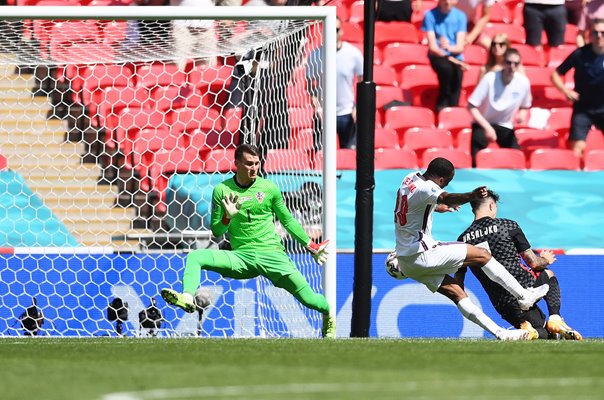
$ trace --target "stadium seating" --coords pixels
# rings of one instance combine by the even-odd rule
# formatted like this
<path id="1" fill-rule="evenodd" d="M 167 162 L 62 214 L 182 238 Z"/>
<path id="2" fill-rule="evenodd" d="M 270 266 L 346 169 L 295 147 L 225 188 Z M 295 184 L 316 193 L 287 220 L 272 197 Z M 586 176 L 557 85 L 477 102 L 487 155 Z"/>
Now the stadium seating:
<path id="1" fill-rule="evenodd" d="M 399 107 L 393 107 L 385 111 L 385 119 L 384 128 L 392 129 L 397 132 L 399 139 L 399 143 L 403 145 L 403 137 L 405 133 L 409 128 L 420 127 L 435 128 L 435 117 L 433 111 L 424 107 L 403 106 Z"/>
<path id="2" fill-rule="evenodd" d="M 585 149 L 586 152 L 592 150 L 597 150 L 604 149 L 604 136 L 601 131 L 594 127 L 588 132 L 586 140 Z"/>
<path id="3" fill-rule="evenodd" d="M 101 92 L 101 99 L 98 108 L 98 113 L 100 125 L 108 131 L 106 145 L 110 149 L 115 149 L 115 143 L 113 140 L 119 121 L 119 115 L 122 110 L 126 108 L 140 109 L 141 108 L 150 108 L 148 93 L 147 91 L 132 87 L 108 87 Z"/>
<path id="4" fill-rule="evenodd" d="M 400 74 L 404 68 L 410 65 L 429 65 L 429 60 L 427 54 L 427 48 L 425 45 L 416 43 L 390 43 L 383 49 L 383 64 L 393 67 Z"/>
<path id="5" fill-rule="evenodd" d="M 460 130 L 455 134 L 454 139 L 454 143 L 456 148 L 467 151 L 471 151 L 471 144 L 472 132 L 471 128 L 465 128 Z"/>
<path id="6" fill-rule="evenodd" d="M 235 149 L 231 148 L 221 149 L 223 148 L 217 148 L 211 150 L 202 161 L 203 171 L 210 173 L 217 172 L 231 172 L 235 171 L 234 161 L 234 153 Z"/>
<path id="7" fill-rule="evenodd" d="M 413 150 L 417 153 L 418 159 L 422 159 L 424 150 L 431 148 L 453 148 L 453 140 L 450 132 L 442 129 L 435 128 L 415 127 L 407 130 L 404 134 L 404 139 L 402 148 Z"/>
<path id="8" fill-rule="evenodd" d="M 516 43 L 513 47 L 518 50 L 521 56 L 522 64 L 526 66 L 536 66 L 540 67 L 545 65 L 545 56 L 542 50 L 538 50 L 534 47 L 526 44 Z"/>
<path id="9" fill-rule="evenodd" d="M 438 123 L 437 127 L 451 132 L 453 136 L 454 142 L 457 146 L 457 138 L 458 134 L 462 129 L 471 128 L 473 118 L 467 108 L 463 107 L 448 107 L 443 109 L 438 113 L 437 118 Z"/>
<path id="10" fill-rule="evenodd" d="M 357 0 L 352 3 L 348 9 L 349 11 L 349 15 L 348 22 L 356 24 L 363 24 L 364 20 L 364 0 Z"/>
<path id="11" fill-rule="evenodd" d="M 393 67 L 386 65 L 374 65 L 374 81 L 376 85 L 389 86 L 399 86 L 397 73 Z"/>
<path id="12" fill-rule="evenodd" d="M 550 115 L 547 122 L 545 129 L 556 131 L 558 135 L 559 143 L 559 147 L 562 148 L 566 147 L 566 142 L 569 134 L 572 111 L 572 107 L 561 107 L 550 109 Z"/>
<path id="13" fill-rule="evenodd" d="M 604 149 L 598 149 L 596 150 L 591 150 L 586 152 L 584 156 L 584 171 L 600 171 L 604 170 Z"/>
<path id="14" fill-rule="evenodd" d="M 141 130 L 147 128 L 158 129 L 162 128 L 171 129 L 165 114 L 152 109 L 140 108 L 133 108 L 129 107 L 123 109 L 118 116 L 117 127 L 115 131 L 115 139 L 119 147 L 120 152 L 126 157 L 126 167 L 130 167 L 132 160 L 132 146 L 138 135 Z"/>
<path id="15" fill-rule="evenodd" d="M 525 32 L 524 27 L 513 24 L 498 23 L 494 23 L 488 22 L 483 31 L 484 34 L 490 37 L 494 37 L 497 33 L 506 33 L 512 44 L 525 44 Z"/>
<path id="16" fill-rule="evenodd" d="M 404 101 L 403 96 L 402 90 L 398 87 L 394 86 L 376 86 L 376 109 L 381 110 L 384 106 L 390 102 L 395 100 L 400 101 Z"/>
<path id="17" fill-rule="evenodd" d="M 141 129 L 133 143 L 133 165 L 135 170 L 139 172 L 140 176 L 140 186 L 141 190 L 148 191 L 152 188 L 148 176 L 148 171 L 153 162 L 156 153 L 162 150 L 169 151 L 183 145 L 182 137 L 170 130 L 165 128 L 156 129 L 152 128 Z"/>
<path id="18" fill-rule="evenodd" d="M 476 157 L 476 168 L 493 169 L 526 169 L 526 158 L 523 152 L 517 149 L 501 148 L 487 148 L 477 152 Z"/>
<path id="19" fill-rule="evenodd" d="M 311 128 L 307 128 L 305 129 L 299 129 L 292 132 L 289 142 L 289 148 L 295 150 L 302 150 L 309 151 L 313 150 L 315 145 L 314 140 L 314 130 Z"/>
<path id="20" fill-rule="evenodd" d="M 533 151 L 543 148 L 550 148 L 555 149 L 559 147 L 559 140 L 556 132 L 552 130 L 543 130 L 527 128 L 522 128 L 520 129 L 516 129 L 515 133 L 519 144 L 527 159 Z"/>
<path id="21" fill-rule="evenodd" d="M 472 168 L 472 161 L 470 153 L 468 151 L 452 148 L 428 148 L 423 152 L 422 159 L 421 167 L 426 168 L 430 162 L 434 159 L 438 157 L 442 157 L 447 159 L 452 162 L 456 169 L 463 168 Z"/>
<path id="22" fill-rule="evenodd" d="M 7 159 L 4 155 L 0 154 L 0 171 L 7 170 L 8 168 L 8 163 Z"/>
<path id="23" fill-rule="evenodd" d="M 155 154 L 154 160 L 148 171 L 150 180 L 152 185 L 152 190 L 158 194 L 159 198 L 157 205 L 157 209 L 159 213 L 165 213 L 166 209 L 165 198 L 166 200 L 166 190 L 169 178 L 174 173 L 201 172 L 203 169 L 203 163 L 199 156 L 199 151 L 192 147 L 184 148 L 178 147 L 168 151 L 160 151 Z"/>
<path id="24" fill-rule="evenodd" d="M 529 161 L 530 168 L 536 170 L 579 170 L 581 160 L 576 156 L 574 154 L 572 150 L 562 149 L 537 149 L 531 155 Z"/>
<path id="25" fill-rule="evenodd" d="M 399 141 L 397 132 L 395 130 L 388 128 L 375 128 L 375 143 L 374 145 L 375 149 L 399 149 Z"/>
<path id="26" fill-rule="evenodd" d="M 465 47 L 463 52 L 464 60 L 468 64 L 477 66 L 481 66 L 485 65 L 487 61 L 488 53 L 486 49 L 480 45 L 470 44 Z"/>
<path id="27" fill-rule="evenodd" d="M 267 172 L 277 172 L 287 170 L 312 170 L 308 152 L 306 150 L 292 149 L 270 149 L 267 153 L 264 165 L 264 170 Z"/>
<path id="28" fill-rule="evenodd" d="M 383 149 L 376 149 L 375 154 L 374 165 L 376 170 L 397 169 L 414 169 L 418 168 L 418 162 L 416 154 L 413 150 L 407 149 L 399 149 L 385 148 Z"/>
<path id="29" fill-rule="evenodd" d="M 383 49 L 390 43 L 419 43 L 419 35 L 415 26 L 409 22 L 400 22 L 396 21 L 392 22 L 385 22 L 377 21 L 375 24 L 375 45 Z"/>
<path id="30" fill-rule="evenodd" d="M 553 70 L 558 67 L 566 57 L 576 49 L 576 45 L 565 44 L 560 46 L 554 47 L 548 49 L 548 60 L 547 67 Z"/>
<path id="31" fill-rule="evenodd" d="M 342 40 L 347 42 L 354 43 L 363 43 L 363 29 L 361 25 L 354 23 L 342 21 L 342 25 L 341 26 L 343 31 L 342 36 Z"/>
<path id="32" fill-rule="evenodd" d="M 433 109 L 435 105 L 438 92 L 438 79 L 436 74 L 429 65 L 411 65 L 403 68 L 401 75 L 401 86 L 406 100 L 410 101 L 413 106 L 419 106 L 428 107 Z"/>
<path id="33" fill-rule="evenodd" d="M 339 170 L 356 170 L 356 150 L 350 149 L 338 149 L 337 151 L 336 168 Z M 315 161 L 315 170 L 317 167 L 317 165 L 321 165 L 322 161 L 322 154 Z M 317 161 L 321 161 L 319 164 Z"/>
<path id="34" fill-rule="evenodd" d="M 166 119 L 171 128 L 178 131 L 191 131 L 196 129 L 200 129 L 208 132 L 213 130 L 218 131 L 222 131 L 222 117 L 219 111 L 205 106 L 201 106 L 196 108 L 182 108 L 169 111 Z"/>

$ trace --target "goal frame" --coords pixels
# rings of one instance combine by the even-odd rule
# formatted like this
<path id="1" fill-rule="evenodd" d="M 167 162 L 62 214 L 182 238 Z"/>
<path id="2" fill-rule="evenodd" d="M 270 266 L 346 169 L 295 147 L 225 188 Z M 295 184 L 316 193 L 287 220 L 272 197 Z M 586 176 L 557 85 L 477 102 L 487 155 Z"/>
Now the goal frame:
<path id="1" fill-rule="evenodd" d="M 202 8 L 198 7 L 164 6 L 129 7 L 123 6 L 88 6 L 84 7 L 68 6 L 13 6 L 3 8 L 2 20 L 16 20 L 32 18 L 50 20 L 58 19 L 67 20 L 94 19 L 100 20 L 127 19 L 147 20 L 168 19 L 174 20 L 197 19 L 205 20 L 212 19 L 245 20 L 250 18 L 276 20 L 293 19 L 310 19 L 323 21 L 323 52 L 324 72 L 322 86 L 323 103 L 324 107 L 323 120 L 324 133 L 322 137 L 323 155 L 323 237 L 329 240 L 334 251 L 331 251 L 324 266 L 323 277 L 323 291 L 334 316 L 336 311 L 336 249 L 337 244 L 336 229 L 336 111 L 336 70 L 335 66 L 336 48 L 336 7 L 299 6 L 277 7 L 254 7 L 238 6 Z"/>

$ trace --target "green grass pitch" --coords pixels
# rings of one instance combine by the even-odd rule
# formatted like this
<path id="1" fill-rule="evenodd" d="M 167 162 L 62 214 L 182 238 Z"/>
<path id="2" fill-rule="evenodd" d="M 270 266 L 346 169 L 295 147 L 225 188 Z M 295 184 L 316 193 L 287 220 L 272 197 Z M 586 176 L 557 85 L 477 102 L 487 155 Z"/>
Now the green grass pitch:
<path id="1" fill-rule="evenodd" d="M 358 339 L 325 340 L 279 339 L 172 339 L 94 338 L 86 339 L 4 338 L 0 341 L 0 399 L 73 400 L 104 400 L 279 399 L 295 400 L 306 399 L 536 399 L 604 399 L 604 340 L 588 340 L 581 342 L 561 341 L 501 342 L 493 340 L 436 340 L 424 339 L 402 340 Z"/>

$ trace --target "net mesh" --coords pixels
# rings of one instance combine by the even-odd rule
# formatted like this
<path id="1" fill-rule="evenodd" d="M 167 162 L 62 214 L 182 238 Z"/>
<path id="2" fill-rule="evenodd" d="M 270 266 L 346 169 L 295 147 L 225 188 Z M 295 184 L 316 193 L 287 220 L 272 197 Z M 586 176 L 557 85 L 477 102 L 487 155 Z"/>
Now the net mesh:
<path id="1" fill-rule="evenodd" d="M 261 278 L 249 281 L 229 281 L 211 273 L 201 276 L 212 304 L 201 314 L 184 316 L 156 297 L 162 287 L 178 286 L 184 265 L 184 251 L 200 248 L 222 248 L 228 244 L 224 238 L 213 238 L 209 232 L 211 188 L 232 174 L 234 147 L 243 142 L 257 144 L 261 150 L 263 173 L 278 184 L 289 207 L 314 240 L 322 237 L 322 166 L 320 130 L 308 92 L 307 80 L 322 81 L 320 64 L 311 69 L 318 76 L 309 76 L 308 55 L 322 43 L 321 22 L 305 20 L 70 20 L 56 21 L 33 18 L 0 22 L 0 165 L 6 211 L 1 219 L 0 245 L 4 250 L 1 284 L 3 307 L 0 313 L 0 333 L 26 334 L 21 314 L 35 299 L 47 322 L 41 331 L 54 335 L 135 334 L 203 334 L 223 336 L 316 336 L 320 323 L 318 314 L 302 308 L 292 296 Z M 321 275 L 314 263 L 278 224 L 288 249 L 314 289 L 321 292 Z M 128 303 L 129 319 L 108 319 L 108 304 L 116 297 Z M 152 303 L 164 314 L 160 329 L 151 323 L 134 322 L 142 311 L 147 321 Z"/>

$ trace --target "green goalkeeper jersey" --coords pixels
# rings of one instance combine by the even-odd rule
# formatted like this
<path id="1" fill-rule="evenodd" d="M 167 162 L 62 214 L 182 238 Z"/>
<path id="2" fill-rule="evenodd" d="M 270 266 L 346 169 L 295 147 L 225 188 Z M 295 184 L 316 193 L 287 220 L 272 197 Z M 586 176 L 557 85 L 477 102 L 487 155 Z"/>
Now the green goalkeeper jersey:
<path id="1" fill-rule="evenodd" d="M 297 242 L 306 245 L 311 240 L 299 222 L 293 216 L 284 203 L 281 191 L 274 183 L 266 179 L 258 177 L 250 187 L 243 187 L 239 186 L 233 177 L 221 183 L 214 188 L 212 199 L 212 215 L 211 226 L 214 236 L 220 236 L 229 231 L 231 245 L 234 250 L 273 250 L 277 249 L 284 250 L 281 238 L 277 233 L 274 219 L 275 214 L 283 226 Z M 223 219 L 224 211 L 222 199 L 234 191 L 239 197 L 241 204 L 241 209 L 226 226 Z"/>

